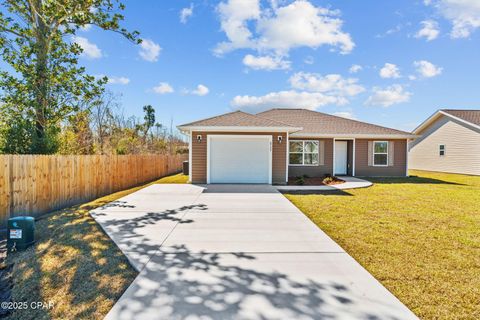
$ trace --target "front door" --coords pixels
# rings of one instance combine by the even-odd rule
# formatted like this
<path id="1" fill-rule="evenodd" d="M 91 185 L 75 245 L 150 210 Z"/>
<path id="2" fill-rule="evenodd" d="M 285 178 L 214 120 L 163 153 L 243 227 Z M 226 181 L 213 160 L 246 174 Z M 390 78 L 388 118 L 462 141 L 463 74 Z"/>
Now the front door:
<path id="1" fill-rule="evenodd" d="M 347 141 L 335 141 L 335 175 L 346 175 L 347 173 L 347 155 L 348 145 Z"/>

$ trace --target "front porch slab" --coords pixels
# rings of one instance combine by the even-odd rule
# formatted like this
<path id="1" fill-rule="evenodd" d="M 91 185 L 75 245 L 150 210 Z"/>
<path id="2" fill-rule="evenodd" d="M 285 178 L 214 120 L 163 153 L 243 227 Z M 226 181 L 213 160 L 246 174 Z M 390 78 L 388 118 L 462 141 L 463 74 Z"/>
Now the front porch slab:
<path id="1" fill-rule="evenodd" d="M 276 186 L 276 189 L 280 191 L 327 191 L 344 190 L 349 189 L 364 188 L 369 187 L 373 185 L 373 183 L 369 181 L 354 177 L 345 176 L 339 178 L 345 181 L 345 183 L 334 185 L 327 186 L 325 185 L 312 186 L 298 185 Z"/>

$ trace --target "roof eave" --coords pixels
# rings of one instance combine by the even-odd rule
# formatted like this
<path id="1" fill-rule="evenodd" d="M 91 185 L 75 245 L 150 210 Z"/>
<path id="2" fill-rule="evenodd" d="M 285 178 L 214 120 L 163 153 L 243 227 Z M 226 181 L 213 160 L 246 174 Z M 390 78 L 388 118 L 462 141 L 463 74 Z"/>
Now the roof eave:
<path id="1" fill-rule="evenodd" d="M 444 115 L 447 114 L 441 111 L 442 110 L 438 110 L 434 113 L 424 121 L 412 131 L 413 134 L 417 134 L 432 123 L 438 119 L 440 115 Z"/>
<path id="2" fill-rule="evenodd" d="M 476 124 L 458 117 L 451 114 L 442 110 L 439 110 L 440 113 L 458 121 L 459 121 L 468 125 L 474 127 L 478 129 L 480 129 L 480 126 Z"/>
<path id="3" fill-rule="evenodd" d="M 449 113 L 442 110 L 438 110 L 423 122 L 416 128 L 412 131 L 412 133 L 417 134 L 429 126 L 438 119 L 441 115 L 446 116 L 452 119 L 454 119 L 460 122 L 468 125 L 475 128 L 480 129 L 480 126 L 455 116 Z"/>

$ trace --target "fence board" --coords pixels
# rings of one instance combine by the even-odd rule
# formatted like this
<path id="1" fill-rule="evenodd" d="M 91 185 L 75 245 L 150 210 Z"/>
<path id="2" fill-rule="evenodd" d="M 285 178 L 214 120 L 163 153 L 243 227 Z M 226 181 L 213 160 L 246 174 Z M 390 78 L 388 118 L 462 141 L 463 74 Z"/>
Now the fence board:
<path id="1" fill-rule="evenodd" d="M 8 218 L 14 216 L 23 215 L 38 216 L 48 212 L 66 207 L 157 179 L 161 177 L 181 171 L 182 162 L 187 159 L 185 155 L 172 156 L 162 155 L 126 155 L 118 156 L 84 155 L 67 156 L 57 155 L 0 155 L 0 226 L 4 227 Z"/>

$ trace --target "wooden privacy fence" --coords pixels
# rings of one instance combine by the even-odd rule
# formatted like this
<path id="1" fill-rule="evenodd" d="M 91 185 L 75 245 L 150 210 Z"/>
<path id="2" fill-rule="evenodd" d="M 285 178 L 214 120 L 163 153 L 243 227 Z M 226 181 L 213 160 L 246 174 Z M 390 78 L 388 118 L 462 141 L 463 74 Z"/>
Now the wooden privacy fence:
<path id="1" fill-rule="evenodd" d="M 70 156 L 52 155 L 0 155 L 0 222 L 3 228 L 7 219 L 12 216 L 25 215 L 38 216 L 50 211 L 70 206 L 137 185 L 171 174 L 179 172 L 182 167 L 182 162 L 187 159 L 185 155 L 124 155 L 114 156 L 92 155 L 74 155 Z"/>

